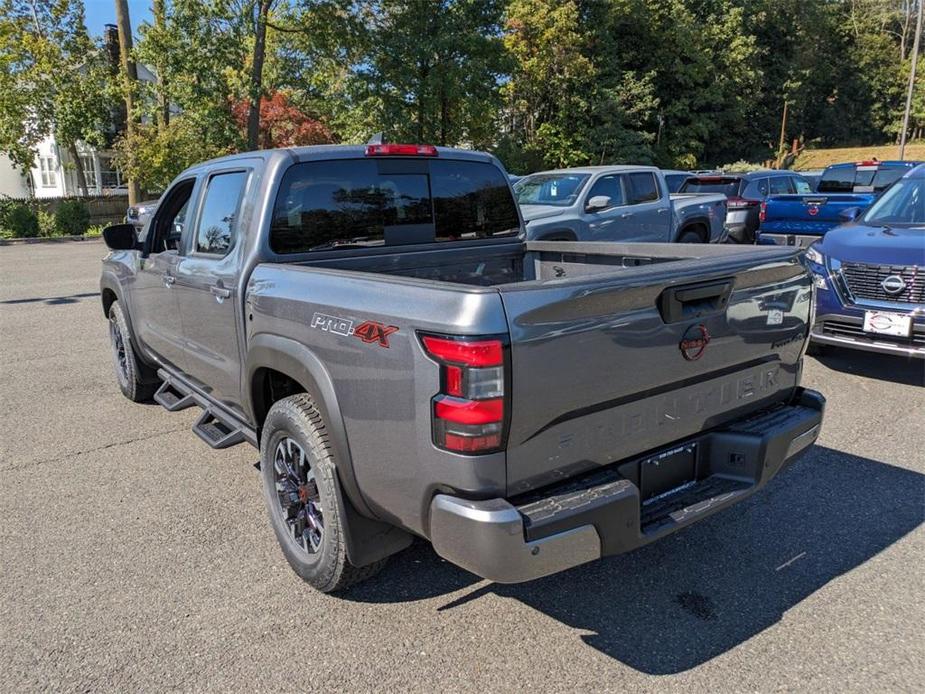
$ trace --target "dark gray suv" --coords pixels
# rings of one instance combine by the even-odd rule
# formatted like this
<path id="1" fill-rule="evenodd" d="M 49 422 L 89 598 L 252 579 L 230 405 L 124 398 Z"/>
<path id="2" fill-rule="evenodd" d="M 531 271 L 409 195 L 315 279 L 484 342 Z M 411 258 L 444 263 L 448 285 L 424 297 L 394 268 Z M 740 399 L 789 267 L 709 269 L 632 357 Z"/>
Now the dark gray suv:
<path id="1" fill-rule="evenodd" d="M 769 195 L 786 194 L 804 194 L 812 192 L 811 183 L 801 175 L 791 171 L 764 170 L 753 172 L 712 173 L 693 176 L 685 181 L 678 192 L 685 193 L 724 193 L 727 197 L 727 209 L 726 226 L 729 232 L 729 239 L 739 243 L 755 243 L 755 235 L 760 223 L 759 217 L 760 205 Z"/>

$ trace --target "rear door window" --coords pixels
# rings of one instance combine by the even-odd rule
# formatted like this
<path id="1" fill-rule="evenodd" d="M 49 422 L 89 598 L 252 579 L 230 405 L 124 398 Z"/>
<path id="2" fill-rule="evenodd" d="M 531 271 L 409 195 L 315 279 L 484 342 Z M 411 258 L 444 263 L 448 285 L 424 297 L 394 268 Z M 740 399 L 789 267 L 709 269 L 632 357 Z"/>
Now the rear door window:
<path id="1" fill-rule="evenodd" d="M 198 253 L 212 254 L 224 256 L 233 248 L 237 226 L 237 218 L 242 195 L 247 178 L 247 172 L 243 171 L 221 173 L 211 176 L 208 181 L 200 217 L 198 223 L 194 250 Z"/>
<path id="2" fill-rule="evenodd" d="M 660 195 L 658 184 L 654 174 L 649 172 L 642 172 L 640 173 L 632 173 L 627 175 L 629 204 L 640 204 L 655 201 L 659 199 Z"/>
<path id="3" fill-rule="evenodd" d="M 790 183 L 790 176 L 774 176 L 769 179 L 769 186 L 771 195 L 789 194 L 793 192 Z"/>
<path id="4" fill-rule="evenodd" d="M 742 197 L 749 200 L 763 200 L 769 193 L 769 187 L 768 178 L 764 177 L 760 177 L 751 180 L 746 183 L 743 190 Z"/>
<path id="5" fill-rule="evenodd" d="M 519 218 L 507 179 L 497 167 L 485 162 L 382 158 L 378 159 L 351 159 L 295 164 L 284 175 L 275 205 L 270 235 L 270 248 L 281 254 L 470 239 L 514 235 L 519 232 Z"/>

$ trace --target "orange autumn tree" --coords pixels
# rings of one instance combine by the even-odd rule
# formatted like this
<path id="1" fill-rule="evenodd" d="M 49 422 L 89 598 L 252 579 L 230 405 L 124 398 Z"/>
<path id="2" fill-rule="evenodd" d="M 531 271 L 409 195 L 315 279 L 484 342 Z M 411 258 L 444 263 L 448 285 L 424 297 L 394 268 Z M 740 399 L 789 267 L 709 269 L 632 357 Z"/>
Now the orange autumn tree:
<path id="1" fill-rule="evenodd" d="M 331 131 L 321 122 L 308 116 L 292 103 L 284 93 L 275 92 L 260 102 L 260 117 L 258 143 L 261 149 L 334 143 L 335 139 Z M 232 104 L 232 113 L 236 122 L 243 132 L 246 128 L 249 106 L 249 100 L 242 100 Z"/>

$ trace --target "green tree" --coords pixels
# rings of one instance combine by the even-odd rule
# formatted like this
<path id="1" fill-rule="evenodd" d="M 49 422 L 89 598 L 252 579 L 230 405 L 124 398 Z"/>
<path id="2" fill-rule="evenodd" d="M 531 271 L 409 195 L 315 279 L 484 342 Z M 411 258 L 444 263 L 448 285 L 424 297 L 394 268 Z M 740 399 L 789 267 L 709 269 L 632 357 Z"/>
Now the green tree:
<path id="1" fill-rule="evenodd" d="M 83 3 L 78 0 L 4 0 L 0 5 L 0 85 L 4 95 L 0 102 L 0 151 L 5 152 L 18 167 L 25 169 L 31 167 L 35 154 L 35 146 L 46 136 L 54 134 L 58 143 L 68 150 L 76 169 L 79 187 L 86 193 L 86 181 L 78 149 L 78 142 L 99 146 L 104 144 L 106 132 L 111 122 L 109 103 L 112 87 L 105 54 L 89 36 L 85 27 Z"/>

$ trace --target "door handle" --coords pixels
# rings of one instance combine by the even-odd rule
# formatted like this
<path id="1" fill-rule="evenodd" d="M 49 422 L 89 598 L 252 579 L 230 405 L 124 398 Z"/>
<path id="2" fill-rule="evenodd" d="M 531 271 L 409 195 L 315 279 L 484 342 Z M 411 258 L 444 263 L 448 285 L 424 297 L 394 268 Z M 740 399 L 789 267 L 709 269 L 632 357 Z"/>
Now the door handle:
<path id="1" fill-rule="evenodd" d="M 211 292 L 216 298 L 220 302 L 226 298 L 230 297 L 232 293 L 230 289 L 215 285 L 210 287 Z"/>
<path id="2" fill-rule="evenodd" d="M 625 212 L 627 213 L 622 213 L 620 216 L 621 219 L 625 219 L 630 218 L 635 214 L 631 212 Z"/>
<path id="3" fill-rule="evenodd" d="M 176 278 L 168 273 L 163 274 L 163 281 L 166 287 L 170 288 L 176 281 Z"/>

